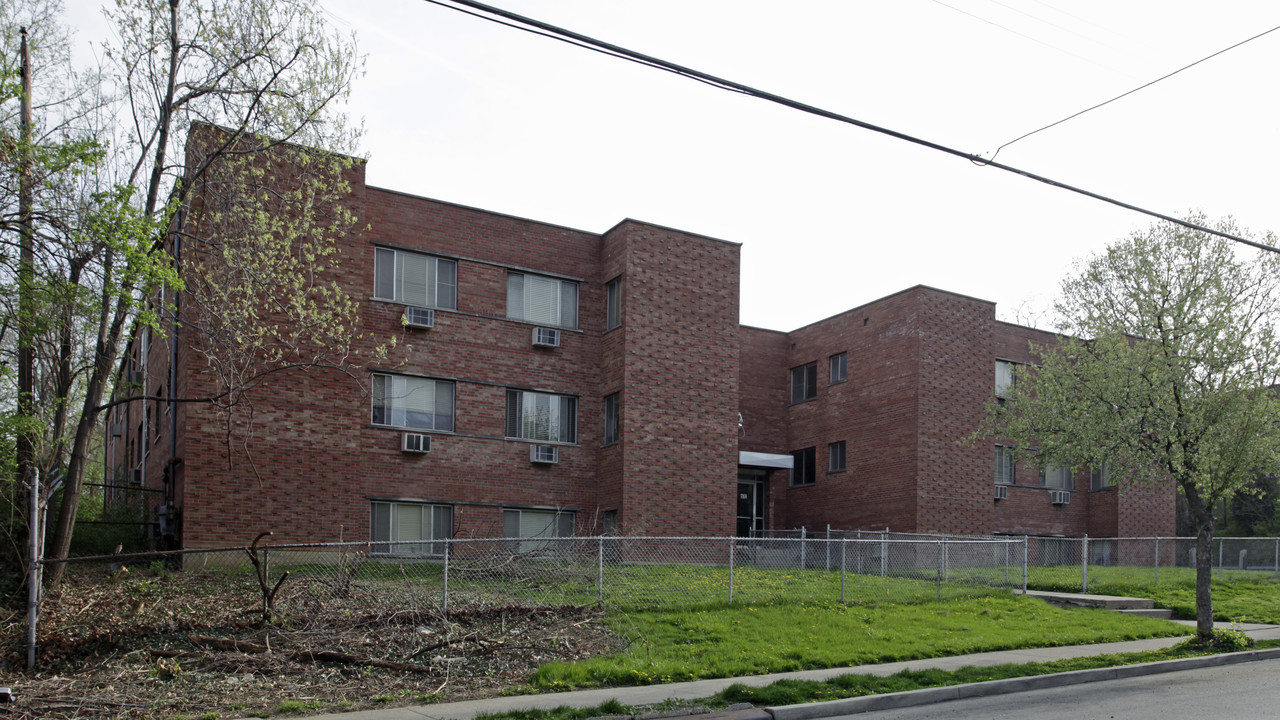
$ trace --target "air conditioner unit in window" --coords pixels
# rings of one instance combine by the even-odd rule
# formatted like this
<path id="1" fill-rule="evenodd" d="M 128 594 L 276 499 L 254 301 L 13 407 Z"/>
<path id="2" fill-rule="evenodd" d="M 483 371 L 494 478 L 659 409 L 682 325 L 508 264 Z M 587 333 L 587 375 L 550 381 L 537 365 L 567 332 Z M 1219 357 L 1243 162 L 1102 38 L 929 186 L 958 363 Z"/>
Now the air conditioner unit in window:
<path id="1" fill-rule="evenodd" d="M 434 325 L 434 310 L 430 308 L 419 307 L 415 306 L 409 306 L 405 308 L 403 316 L 403 322 L 407 327 L 423 329 L 431 329 Z"/>
<path id="2" fill-rule="evenodd" d="M 533 329 L 532 334 L 532 345 L 542 347 L 556 347 L 560 346 L 560 329 L 538 327 Z"/>
<path id="3" fill-rule="evenodd" d="M 995 492 L 994 496 L 996 500 L 1000 500 L 1007 499 L 1007 486 L 999 484 L 995 486 Z"/>
<path id="4" fill-rule="evenodd" d="M 549 445 L 534 445 L 530 447 L 530 460 L 532 463 L 545 464 L 553 464 L 558 463 L 558 447 Z"/>
<path id="5" fill-rule="evenodd" d="M 1050 500 L 1053 505 L 1064 505 L 1069 503 L 1070 493 L 1066 491 L 1056 490 L 1050 490 Z"/>
<path id="6" fill-rule="evenodd" d="M 401 450 L 406 453 L 426 453 L 430 451 L 430 436 L 417 433 L 403 433 L 402 437 Z"/>
<path id="7" fill-rule="evenodd" d="M 132 484 L 138 485 L 142 485 L 142 470 L 139 468 L 135 468 L 130 471 L 129 479 Z"/>
<path id="8" fill-rule="evenodd" d="M 117 437 L 123 436 L 122 435 L 123 430 L 121 422 L 117 420 L 111 423 L 111 432 L 112 436 Z"/>
<path id="9" fill-rule="evenodd" d="M 145 372 L 140 370 L 127 372 L 126 378 L 126 382 L 132 384 L 140 385 L 144 384 L 146 377 Z"/>

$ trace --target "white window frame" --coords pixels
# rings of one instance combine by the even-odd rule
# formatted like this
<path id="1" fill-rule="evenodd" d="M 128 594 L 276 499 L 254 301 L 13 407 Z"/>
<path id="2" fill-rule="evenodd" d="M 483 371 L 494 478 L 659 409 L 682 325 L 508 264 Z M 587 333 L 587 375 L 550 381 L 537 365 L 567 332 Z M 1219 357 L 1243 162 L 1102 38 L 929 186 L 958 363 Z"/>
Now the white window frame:
<path id="1" fill-rule="evenodd" d="M 454 382 L 414 376 L 382 373 L 374 373 L 371 380 L 372 402 L 371 423 L 375 425 L 447 432 L 453 432 L 456 426 L 456 387 Z M 416 416 L 411 414 L 412 408 L 406 400 L 412 396 L 419 406 Z M 430 415 L 430 421 L 417 419 Z M 426 412 L 429 404 L 430 412 Z"/>
<path id="2" fill-rule="evenodd" d="M 417 306 L 456 310 L 458 293 L 457 274 L 457 261 L 419 253 L 414 253 L 388 248 L 377 247 L 375 251 L 374 298 Z M 406 279 L 413 283 L 417 278 L 413 277 L 413 265 L 420 263 L 422 272 L 420 286 L 423 293 L 419 296 L 415 291 L 411 297 L 406 288 Z M 391 263 L 388 277 L 379 271 L 387 267 L 387 262 Z"/>
<path id="3" fill-rule="evenodd" d="M 551 443 L 577 444 L 577 398 L 573 396 L 508 388 L 506 393 L 505 436 L 509 438 Z M 529 414 L 544 412 L 546 417 L 541 420 Z"/>
<path id="4" fill-rule="evenodd" d="M 443 556 L 447 544 L 439 541 L 452 538 L 453 507 L 449 505 L 409 502 L 380 501 L 376 500 L 370 502 L 370 551 L 371 555 L 396 556 Z"/>
<path id="5" fill-rule="evenodd" d="M 543 326 L 578 329 L 578 306 L 579 288 L 577 282 L 535 274 L 509 271 L 507 285 L 507 318 Z"/>

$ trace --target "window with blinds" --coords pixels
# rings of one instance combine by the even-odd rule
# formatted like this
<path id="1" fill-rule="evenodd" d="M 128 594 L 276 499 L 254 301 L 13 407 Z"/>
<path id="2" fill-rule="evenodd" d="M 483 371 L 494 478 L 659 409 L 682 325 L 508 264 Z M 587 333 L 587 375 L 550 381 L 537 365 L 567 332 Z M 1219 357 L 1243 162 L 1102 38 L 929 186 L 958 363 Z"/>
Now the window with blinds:
<path id="1" fill-rule="evenodd" d="M 576 282 L 510 271 L 508 275 L 507 318 L 548 326 L 575 329 L 578 325 L 578 286 Z"/>
<path id="2" fill-rule="evenodd" d="M 995 451 L 995 482 L 998 484 L 1014 484 L 1015 478 L 1015 466 L 1012 451 L 1010 448 L 1003 446 L 996 446 Z"/>
<path id="3" fill-rule="evenodd" d="M 1072 473 L 1070 468 L 1063 467 L 1051 464 L 1040 469 L 1040 485 L 1047 488 L 1061 490 L 1073 490 Z"/>
<path id="4" fill-rule="evenodd" d="M 454 428 L 454 383 L 450 382 L 410 376 L 375 374 L 372 379 L 372 424 L 399 427 L 453 432 Z"/>
<path id="5" fill-rule="evenodd" d="M 514 551 L 522 553 L 540 552 L 544 553 L 567 552 L 572 549 L 570 544 L 559 542 L 553 539 L 573 537 L 575 527 L 575 513 L 568 511 L 509 509 L 503 509 L 503 535 L 507 538 L 521 538 L 520 542 L 514 544 Z"/>
<path id="6" fill-rule="evenodd" d="M 417 306 L 451 309 L 457 308 L 457 261 L 385 248 L 376 248 L 375 253 L 375 282 L 374 297 Z"/>
<path id="7" fill-rule="evenodd" d="M 1012 393 L 1015 381 L 1014 376 L 1014 363 L 1007 361 L 998 360 L 995 364 L 995 397 L 1002 399 L 1009 397 Z"/>
<path id="8" fill-rule="evenodd" d="M 371 502 L 370 539 L 373 543 L 370 552 L 381 555 L 409 556 L 444 555 L 445 544 L 437 541 L 452 538 L 452 506 L 417 503 L 386 502 Z"/>
<path id="9" fill-rule="evenodd" d="M 528 391 L 507 390 L 505 437 L 551 442 L 576 443 L 576 413 L 577 399 L 573 397 Z"/>

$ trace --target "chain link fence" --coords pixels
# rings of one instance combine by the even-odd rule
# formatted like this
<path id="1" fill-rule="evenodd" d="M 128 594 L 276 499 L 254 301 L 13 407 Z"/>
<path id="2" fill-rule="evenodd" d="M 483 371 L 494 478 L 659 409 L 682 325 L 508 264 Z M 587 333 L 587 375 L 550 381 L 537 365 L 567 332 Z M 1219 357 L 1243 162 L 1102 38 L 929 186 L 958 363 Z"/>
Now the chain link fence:
<path id="1" fill-rule="evenodd" d="M 256 603 L 277 617 L 294 616 L 295 622 L 329 612 L 372 614 L 427 613 L 440 615 L 512 607 L 598 606 L 617 609 L 688 608 L 720 604 L 798 601 L 865 603 L 930 601 L 1023 588 L 1025 544 L 1022 538 L 861 538 L 849 533 L 829 538 L 770 537 L 750 538 L 626 537 L 468 539 L 408 542 L 283 545 L 71 559 L 70 573 L 89 581 L 136 567 L 157 574 L 174 573 L 215 578 L 221 592 L 233 592 L 240 607 Z"/>

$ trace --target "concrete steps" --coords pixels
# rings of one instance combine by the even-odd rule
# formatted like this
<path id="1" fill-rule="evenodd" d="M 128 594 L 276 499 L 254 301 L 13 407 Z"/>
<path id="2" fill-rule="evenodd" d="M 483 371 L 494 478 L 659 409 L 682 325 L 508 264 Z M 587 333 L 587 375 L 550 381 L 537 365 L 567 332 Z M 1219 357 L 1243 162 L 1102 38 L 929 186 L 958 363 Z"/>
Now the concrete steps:
<path id="1" fill-rule="evenodd" d="M 1034 591 L 1028 590 L 1027 596 L 1041 599 L 1052 604 L 1067 607 L 1096 607 L 1139 616 L 1172 619 L 1172 610 L 1155 608 L 1152 599 L 1077 593 Z"/>

